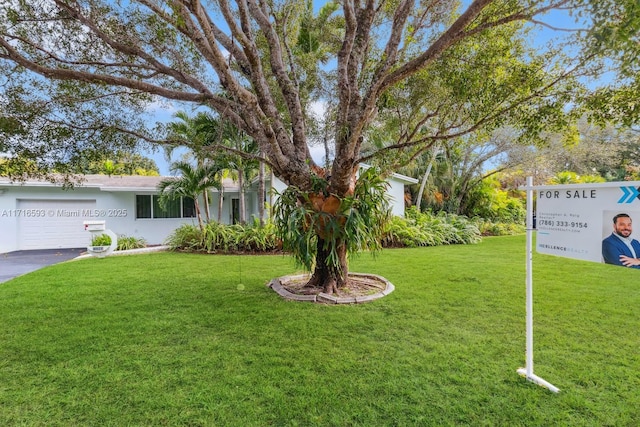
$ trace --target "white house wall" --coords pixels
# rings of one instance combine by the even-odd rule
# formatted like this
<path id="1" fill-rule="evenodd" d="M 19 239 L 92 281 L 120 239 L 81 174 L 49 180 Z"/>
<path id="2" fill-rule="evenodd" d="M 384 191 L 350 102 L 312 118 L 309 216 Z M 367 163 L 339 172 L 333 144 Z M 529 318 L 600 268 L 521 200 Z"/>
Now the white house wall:
<path id="1" fill-rule="evenodd" d="M 389 198 L 389 202 L 392 214 L 395 216 L 403 217 L 405 212 L 404 195 L 404 183 L 394 179 L 390 179 L 387 181 L 389 185 L 387 192 Z"/>
<path id="2" fill-rule="evenodd" d="M 43 224 L 50 221 L 54 221 L 59 217 L 73 215 L 77 220 L 78 229 L 84 229 L 83 222 L 87 220 L 104 220 L 107 228 L 119 235 L 133 236 L 137 238 L 144 238 L 148 244 L 162 244 L 174 229 L 185 223 L 194 224 L 198 221 L 194 218 L 159 219 L 136 219 L 136 194 L 145 194 L 140 192 L 108 192 L 93 188 L 76 187 L 72 190 L 63 190 L 58 187 L 45 186 L 36 187 L 11 186 L 0 197 L 0 253 L 18 250 L 21 246 L 19 240 L 21 230 L 18 228 L 19 216 L 27 214 L 18 210 L 21 202 L 26 200 L 31 201 L 28 206 L 33 207 L 38 205 L 33 201 L 43 201 L 42 205 L 46 210 L 37 209 L 28 213 L 38 215 Z M 70 205 L 64 201 L 88 201 L 95 200 L 95 212 L 79 212 L 69 212 L 64 211 Z M 91 237 L 91 233 L 86 232 L 86 239 L 79 239 L 76 247 L 86 246 Z M 58 208 L 55 201 L 60 201 Z M 54 250 L 56 247 L 47 246 Z"/>

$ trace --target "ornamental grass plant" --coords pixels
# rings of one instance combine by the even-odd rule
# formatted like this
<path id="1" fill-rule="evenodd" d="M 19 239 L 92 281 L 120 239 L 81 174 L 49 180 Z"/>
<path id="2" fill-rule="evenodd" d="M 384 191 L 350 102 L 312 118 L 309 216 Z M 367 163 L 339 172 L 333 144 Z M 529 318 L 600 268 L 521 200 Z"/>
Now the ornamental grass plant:
<path id="1" fill-rule="evenodd" d="M 625 268 L 534 254 L 535 373 L 562 389 L 556 395 L 516 375 L 525 358 L 525 238 L 517 236 L 488 238 L 477 244 L 383 250 L 376 258 L 364 255 L 352 260 L 352 271 L 380 274 L 397 286 L 392 294 L 369 304 L 332 306 L 286 301 L 265 286 L 269 279 L 295 272 L 290 257 L 279 255 L 253 256 L 162 253 L 74 261 L 51 266 L 0 285 L 0 425 L 13 426 L 143 425 L 148 426 L 414 426 L 471 425 L 536 426 L 634 426 L 640 424 L 640 380 L 638 272 Z"/>

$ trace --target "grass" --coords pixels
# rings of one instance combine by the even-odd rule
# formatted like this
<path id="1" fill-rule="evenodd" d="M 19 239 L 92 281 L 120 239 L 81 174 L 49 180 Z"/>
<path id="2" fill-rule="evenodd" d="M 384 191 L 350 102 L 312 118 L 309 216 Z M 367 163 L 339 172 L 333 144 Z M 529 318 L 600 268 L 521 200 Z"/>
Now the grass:
<path id="1" fill-rule="evenodd" d="M 326 306 L 286 301 L 264 286 L 269 279 L 296 271 L 288 258 L 280 256 L 237 257 L 166 253 L 76 261 L 52 266 L 0 285 L 0 425 L 43 426 L 91 425 L 100 426 L 146 425 L 233 426 L 347 426 L 468 425 L 543 426 L 637 426 L 640 422 L 639 272 L 622 268 L 535 254 L 534 259 L 535 328 L 535 373 L 562 389 L 557 395 L 522 379 L 515 371 L 525 360 L 525 269 L 524 236 L 488 238 L 478 245 L 386 250 L 375 258 L 364 255 L 352 261 L 352 271 L 380 274 L 394 283 L 397 291 L 373 303 L 351 306 Z"/>

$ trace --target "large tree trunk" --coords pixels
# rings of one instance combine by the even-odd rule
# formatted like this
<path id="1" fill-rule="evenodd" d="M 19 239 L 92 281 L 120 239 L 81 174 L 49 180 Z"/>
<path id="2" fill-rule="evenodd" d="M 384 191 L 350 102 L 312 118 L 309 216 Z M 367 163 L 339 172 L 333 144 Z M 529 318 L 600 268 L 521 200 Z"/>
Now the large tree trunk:
<path id="1" fill-rule="evenodd" d="M 337 293 L 339 289 L 345 286 L 347 282 L 348 272 L 348 267 L 346 245 L 342 242 L 337 242 L 336 252 L 340 261 L 340 268 L 334 268 L 327 265 L 327 259 L 330 252 L 330 248 L 325 248 L 325 241 L 318 236 L 317 245 L 317 251 L 315 268 L 307 286 L 317 288 L 322 288 L 324 293 L 331 294 Z"/>
<path id="2" fill-rule="evenodd" d="M 340 228 L 345 227 L 346 217 L 340 213 L 341 198 L 333 194 L 320 193 L 308 193 L 308 208 L 318 213 L 315 220 L 315 232 L 317 236 L 317 247 L 314 271 L 308 283 L 308 287 L 321 288 L 325 293 L 333 294 L 346 285 L 348 274 L 348 265 L 346 243 L 339 237 L 329 235 L 335 232 L 334 226 Z M 355 171 L 349 180 L 353 179 L 353 183 L 349 182 L 345 194 L 353 194 L 353 185 L 355 185 Z M 328 260 L 333 250 L 336 254 L 338 259 L 338 266 Z M 329 227 L 329 221 L 334 225 Z"/>

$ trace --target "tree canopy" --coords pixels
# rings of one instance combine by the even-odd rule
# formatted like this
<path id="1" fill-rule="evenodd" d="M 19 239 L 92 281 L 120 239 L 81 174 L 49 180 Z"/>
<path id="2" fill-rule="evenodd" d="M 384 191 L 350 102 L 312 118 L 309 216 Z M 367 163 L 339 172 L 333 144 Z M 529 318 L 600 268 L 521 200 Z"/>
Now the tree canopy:
<path id="1" fill-rule="evenodd" d="M 586 73 L 604 55 L 619 66 L 620 74 L 633 80 L 637 73 L 637 47 L 638 6 L 635 1 L 540 0 L 512 1 L 475 0 L 461 10 L 456 2 L 435 0 L 419 3 L 412 1 L 328 2 L 321 10 L 314 10 L 312 2 L 192 1 L 139 0 L 125 3 L 96 0 L 33 0 L 6 2 L 0 9 L 0 71 L 3 81 L 2 151 L 24 151 L 37 158 L 60 156 L 97 144 L 131 144 L 134 139 L 153 139 L 139 113 L 157 98 L 190 103 L 210 108 L 251 136 L 262 148 L 277 175 L 291 183 L 309 185 L 313 162 L 308 149 L 309 107 L 327 85 L 334 88 L 336 111 L 332 125 L 335 150 L 331 185 L 343 192 L 348 185 L 348 175 L 362 158 L 361 147 L 378 114 L 388 114 L 406 96 L 424 100 L 414 119 L 414 139 L 398 139 L 390 148 L 423 147 L 436 140 L 471 131 L 481 124 L 497 124 L 510 112 L 542 127 L 552 114 L 576 99 L 575 86 L 562 86 L 568 77 Z M 524 26 L 545 25 L 545 14 L 556 10 L 568 11 L 565 18 L 594 23 L 570 40 L 583 48 L 571 59 L 555 55 L 535 56 L 513 41 L 513 35 Z M 609 86 L 591 101 L 604 103 L 602 92 L 613 96 Z M 634 82 L 614 94 L 628 97 Z M 423 88 L 408 95 L 401 91 L 418 88 L 422 82 Z"/>

